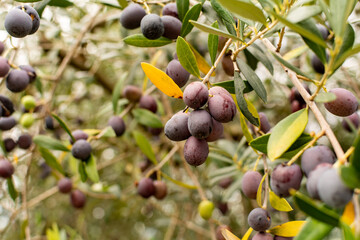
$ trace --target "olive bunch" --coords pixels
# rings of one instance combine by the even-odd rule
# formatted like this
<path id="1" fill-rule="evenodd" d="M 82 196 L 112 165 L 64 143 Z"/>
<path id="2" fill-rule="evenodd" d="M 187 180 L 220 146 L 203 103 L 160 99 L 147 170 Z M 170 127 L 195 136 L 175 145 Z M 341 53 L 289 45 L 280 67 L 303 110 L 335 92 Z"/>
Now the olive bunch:
<path id="1" fill-rule="evenodd" d="M 143 36 L 151 40 L 159 39 L 162 36 L 171 39 L 176 39 L 180 34 L 182 23 L 178 18 L 176 4 L 172 3 L 165 5 L 162 12 L 163 16 L 161 17 L 156 14 L 146 14 L 145 10 L 138 4 L 133 3 L 126 7 L 122 13 L 120 18 L 120 22 L 124 28 L 129 29 L 135 29 L 140 27 L 142 32 Z"/>

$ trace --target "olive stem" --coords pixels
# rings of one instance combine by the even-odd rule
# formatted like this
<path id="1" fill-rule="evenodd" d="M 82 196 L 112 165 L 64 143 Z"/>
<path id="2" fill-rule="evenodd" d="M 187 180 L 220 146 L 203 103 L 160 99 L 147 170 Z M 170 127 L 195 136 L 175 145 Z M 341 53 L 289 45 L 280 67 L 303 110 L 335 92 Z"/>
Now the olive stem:
<path id="1" fill-rule="evenodd" d="M 291 158 L 291 160 L 286 164 L 289 166 L 291 166 L 304 152 L 306 150 L 311 147 L 315 144 L 317 140 L 325 134 L 325 131 L 323 130 L 315 136 L 310 142 L 295 155 Z"/>
<path id="2" fill-rule="evenodd" d="M 226 43 L 219 55 L 214 63 L 214 64 L 206 75 L 203 79 L 202 81 L 204 84 L 209 82 L 210 77 L 215 70 L 217 66 L 220 62 L 227 49 L 230 45 L 232 41 L 231 37 Z"/>
<path id="3" fill-rule="evenodd" d="M 160 163 L 159 163 L 147 172 L 146 176 L 144 177 L 149 178 L 152 173 L 153 175 L 153 172 L 161 170 L 161 169 L 172 157 L 178 150 L 179 148 L 178 144 L 174 145 L 170 152 L 162 159 Z"/>
<path id="4" fill-rule="evenodd" d="M 277 53 L 279 53 L 282 46 L 282 42 L 285 31 L 285 27 L 284 26 L 281 30 L 278 44 L 276 50 Z"/>
<path id="5" fill-rule="evenodd" d="M 340 144 L 331 128 L 324 117 L 314 101 L 310 101 L 310 95 L 304 87 L 297 77 L 296 73 L 282 65 L 282 66 L 284 70 L 287 74 L 294 85 L 298 90 L 300 94 L 303 98 L 312 111 L 315 117 L 320 125 L 322 130 L 324 130 L 330 142 L 333 147 L 335 152 L 338 159 L 342 159 L 344 155 L 344 152 Z M 262 39 L 263 42 L 267 48 L 273 52 L 275 52 L 276 49 L 271 42 L 267 39 Z M 283 57 L 278 53 L 277 52 L 278 56 Z"/>
<path id="6" fill-rule="evenodd" d="M 202 200 L 207 200 L 207 198 L 204 191 L 201 186 L 201 185 L 198 180 L 194 173 L 191 170 L 188 164 L 185 159 L 183 151 L 183 145 L 180 145 L 180 143 L 177 143 L 179 146 L 178 151 L 181 157 L 185 170 L 189 176 L 190 177 L 197 188 L 197 192 L 198 191 L 200 196 Z"/>

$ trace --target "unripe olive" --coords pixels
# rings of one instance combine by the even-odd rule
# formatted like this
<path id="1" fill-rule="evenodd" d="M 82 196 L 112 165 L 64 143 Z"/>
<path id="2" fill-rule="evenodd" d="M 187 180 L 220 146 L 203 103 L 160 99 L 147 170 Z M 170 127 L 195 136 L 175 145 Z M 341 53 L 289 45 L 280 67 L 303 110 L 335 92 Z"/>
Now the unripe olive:
<path id="1" fill-rule="evenodd" d="M 36 107 L 36 101 L 34 97 L 30 95 L 25 95 L 27 96 L 22 97 L 21 102 L 24 107 L 26 110 L 30 110 Z"/>
<path id="2" fill-rule="evenodd" d="M 28 128 L 30 128 L 33 124 L 35 120 L 34 116 L 32 116 L 34 115 L 30 113 L 26 113 L 22 115 L 20 119 L 20 123 L 23 127 Z"/>
<path id="3" fill-rule="evenodd" d="M 208 200 L 202 200 L 198 207 L 198 211 L 201 217 L 206 220 L 210 219 L 212 215 L 214 208 L 214 203 Z"/>

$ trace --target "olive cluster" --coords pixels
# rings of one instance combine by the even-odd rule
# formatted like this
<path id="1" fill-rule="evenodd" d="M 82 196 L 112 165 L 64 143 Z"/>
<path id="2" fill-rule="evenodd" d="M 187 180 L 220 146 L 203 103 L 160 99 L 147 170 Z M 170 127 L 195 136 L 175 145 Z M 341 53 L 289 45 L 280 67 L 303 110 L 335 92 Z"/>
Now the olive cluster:
<path id="1" fill-rule="evenodd" d="M 153 181 L 151 178 L 142 178 L 137 184 L 137 188 L 138 194 L 144 198 L 148 198 L 152 196 L 153 196 L 157 199 L 160 200 L 165 198 L 167 194 L 167 187 L 165 183 L 165 182 L 158 180 Z"/>
<path id="2" fill-rule="evenodd" d="M 2 77 L 6 77 L 6 87 L 12 92 L 16 93 L 24 91 L 30 83 L 33 83 L 37 77 L 36 72 L 32 66 L 26 65 L 15 66 L 9 63 L 8 59 L 5 58 L 0 56 L 0 78 Z M 2 53 L 5 47 L 3 43 L 1 43 L 0 50 L 0 54 Z M 11 68 L 14 67 L 13 69 Z"/>
<path id="3" fill-rule="evenodd" d="M 28 5 L 22 5 L 24 6 L 19 6 L 9 11 L 5 18 L 5 20 L 4 25 L 7 32 L 12 36 L 18 38 L 22 38 L 28 35 L 34 34 L 39 28 L 40 24 L 40 19 L 39 15 L 35 9 Z"/>
<path id="4" fill-rule="evenodd" d="M 159 38 L 163 36 L 170 39 L 175 39 L 179 36 L 181 31 L 182 23 L 178 18 L 176 4 L 172 3 L 165 5 L 162 12 L 163 16 L 161 17 L 156 14 L 146 14 L 145 10 L 138 4 L 133 3 L 126 7 L 122 13 L 120 17 L 120 22 L 124 28 L 129 29 L 135 29 L 140 27 L 143 35 L 150 40 L 154 40 Z"/>
<path id="5" fill-rule="evenodd" d="M 194 110 L 190 112 L 185 112 L 181 111 L 177 113 L 166 123 L 164 131 L 166 136 L 171 140 L 176 141 L 186 140 L 184 148 L 184 156 L 189 165 L 198 166 L 204 163 L 208 155 L 209 151 L 208 142 L 215 141 L 222 137 L 223 131 L 222 123 L 230 122 L 236 114 L 236 106 L 229 92 L 223 88 L 219 87 L 215 87 L 208 89 L 202 82 L 192 82 L 184 89 L 183 100 L 188 107 Z"/>
<path id="6" fill-rule="evenodd" d="M 306 185 L 307 190 L 310 197 L 321 200 L 328 205 L 335 208 L 339 208 L 344 206 L 352 199 L 353 191 L 346 186 L 342 181 L 336 169 L 332 167 L 336 160 L 335 156 L 331 149 L 326 146 L 319 145 L 308 149 L 304 152 L 301 158 L 301 166 L 304 172 L 308 178 Z"/>
<path id="7" fill-rule="evenodd" d="M 70 193 L 70 202 L 74 208 L 82 208 L 85 206 L 86 202 L 86 196 L 81 190 L 77 189 L 73 189 L 73 186 L 72 181 L 70 178 L 64 177 L 60 179 L 57 184 L 59 192 L 66 194 Z"/>

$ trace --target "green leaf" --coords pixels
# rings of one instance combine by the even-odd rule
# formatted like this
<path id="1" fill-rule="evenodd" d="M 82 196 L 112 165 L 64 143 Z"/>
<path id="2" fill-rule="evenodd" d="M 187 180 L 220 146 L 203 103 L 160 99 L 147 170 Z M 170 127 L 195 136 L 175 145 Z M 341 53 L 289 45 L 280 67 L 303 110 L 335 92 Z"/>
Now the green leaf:
<path id="1" fill-rule="evenodd" d="M 307 78 L 311 79 L 311 77 L 310 77 L 299 69 L 288 62 L 280 56 L 275 53 L 271 52 L 271 53 L 275 58 L 278 61 L 283 65 L 289 69 L 295 72 L 296 74 L 307 77 Z"/>
<path id="2" fill-rule="evenodd" d="M 351 56 L 360 52 L 360 44 L 356 44 L 353 48 L 346 51 L 337 59 L 335 65 L 334 69 L 336 69 L 341 66 L 341 65 L 345 60 Z"/>
<path id="3" fill-rule="evenodd" d="M 342 237 L 343 240 L 355 240 L 355 237 L 350 226 L 347 224 L 341 221 L 340 224 L 341 229 Z"/>
<path id="4" fill-rule="evenodd" d="M 176 47 L 176 51 L 178 56 L 178 58 L 182 66 L 191 74 L 192 74 L 197 77 L 200 78 L 200 74 L 199 69 L 197 65 L 196 59 L 193 52 L 188 44 L 183 38 L 179 36 L 177 39 Z"/>
<path id="5" fill-rule="evenodd" d="M 38 13 L 41 18 L 43 12 L 45 8 L 48 4 L 51 1 L 49 0 L 42 0 L 44 1 L 35 4 L 34 8 Z M 39 82 L 41 83 L 40 80 Z"/>
<path id="6" fill-rule="evenodd" d="M 212 65 L 214 65 L 216 59 L 217 51 L 218 46 L 219 38 L 218 36 L 213 34 L 209 34 L 208 39 L 208 48 Z M 216 28 L 218 28 L 218 23 L 216 20 L 211 26 L 211 27 Z"/>
<path id="7" fill-rule="evenodd" d="M 186 14 L 184 18 L 183 23 L 181 29 L 180 36 L 184 37 L 189 33 L 190 33 L 194 26 L 190 23 L 190 20 L 197 20 L 200 14 L 202 8 L 202 4 L 199 3 L 199 4 L 194 5 Z"/>
<path id="8" fill-rule="evenodd" d="M 45 161 L 47 165 L 48 165 L 52 168 L 58 171 L 64 175 L 65 172 L 60 164 L 57 160 L 55 156 L 47 149 L 41 147 L 40 146 L 39 151 L 41 155 Z"/>
<path id="9" fill-rule="evenodd" d="M 81 181 L 84 182 L 88 179 L 88 178 L 85 167 L 85 162 L 81 161 L 79 161 L 78 166 L 78 170 L 80 177 Z"/>
<path id="10" fill-rule="evenodd" d="M 253 137 L 249 129 L 244 116 L 241 112 L 240 115 L 240 123 L 243 134 L 245 137 L 248 143 L 252 141 L 253 139 Z"/>
<path id="11" fill-rule="evenodd" d="M 236 15 L 240 16 L 244 18 L 252 20 L 257 21 L 265 25 L 266 25 L 266 18 L 261 10 L 249 1 L 245 0 L 219 0 L 220 4 Z"/>
<path id="12" fill-rule="evenodd" d="M 327 47 L 326 43 L 325 42 L 322 38 L 323 37 L 319 36 L 316 34 L 297 24 L 291 22 L 274 12 L 271 12 L 277 19 L 285 25 L 290 28 L 294 31 L 298 33 L 302 36 L 310 40 L 311 41 L 316 43 L 325 48 Z"/>
<path id="13" fill-rule="evenodd" d="M 353 144 L 353 145 L 355 148 L 355 149 L 350 158 L 350 165 L 354 167 L 359 174 L 360 172 L 360 134 L 358 134 L 358 135 Z"/>
<path id="14" fill-rule="evenodd" d="M 14 185 L 12 178 L 7 178 L 7 182 L 8 190 L 9 194 L 13 201 L 15 201 L 18 195 L 18 193 L 15 188 Z"/>
<path id="15" fill-rule="evenodd" d="M 347 20 L 353 9 L 357 1 L 353 0 L 342 1 L 334 0 L 330 0 L 330 5 L 329 3 L 330 8 L 332 28 L 333 28 L 336 36 L 343 37 L 345 30 L 347 22 Z"/>
<path id="16" fill-rule="evenodd" d="M 252 70 L 256 70 L 258 62 L 260 62 L 246 49 L 243 50 L 245 56 L 246 62 L 250 67 Z"/>
<path id="17" fill-rule="evenodd" d="M 63 128 L 73 141 L 74 142 L 76 141 L 67 125 L 65 123 L 60 117 L 53 113 L 51 115 L 56 119 L 62 128 Z"/>
<path id="18" fill-rule="evenodd" d="M 47 136 L 43 135 L 38 135 L 33 138 L 34 143 L 43 148 L 57 150 L 69 152 L 70 150 L 64 145 L 59 141 Z"/>
<path id="19" fill-rule="evenodd" d="M 47 4 L 50 6 L 62 7 L 63 8 L 69 7 L 74 5 L 74 3 L 67 0 L 52 0 Z"/>
<path id="20" fill-rule="evenodd" d="M 303 133 L 301 135 L 291 146 L 280 158 L 286 158 L 293 157 L 290 155 L 294 155 L 305 145 L 312 140 L 312 138 L 309 134 Z M 257 150 L 266 154 L 267 154 L 267 147 L 270 136 L 270 132 L 269 134 L 265 134 L 257 138 L 250 142 L 250 146 Z M 293 151 L 297 152 L 294 154 L 288 154 L 293 152 Z"/>
<path id="21" fill-rule="evenodd" d="M 323 92 L 321 93 L 320 93 L 316 96 L 314 100 L 315 100 L 315 102 L 323 103 L 330 102 L 336 99 L 336 95 L 330 92 Z"/>
<path id="22" fill-rule="evenodd" d="M 236 97 L 236 101 L 239 108 L 241 112 L 250 122 L 251 123 L 256 126 L 259 126 L 259 121 L 250 111 L 248 107 L 248 104 L 244 96 L 244 91 L 246 87 L 242 78 L 241 77 L 239 72 L 235 71 L 234 74 L 234 78 Z"/>
<path id="23" fill-rule="evenodd" d="M 319 58 L 323 63 L 327 63 L 327 59 L 325 49 L 324 47 L 319 45 L 312 40 L 309 39 L 309 38 L 302 36 L 303 39 L 306 44 Z M 302 27 L 312 33 L 316 35 L 317 37 L 322 39 L 322 36 L 316 25 L 314 20 L 310 18 L 309 18 L 298 23 L 298 25 Z"/>
<path id="24" fill-rule="evenodd" d="M 90 158 L 89 159 L 86 163 L 85 166 L 85 170 L 87 175 L 92 181 L 96 183 L 99 182 L 99 176 L 98 174 L 96 161 L 95 157 L 91 154 Z"/>
<path id="25" fill-rule="evenodd" d="M 219 16 L 220 17 L 229 33 L 233 35 L 236 35 L 235 25 L 234 18 L 228 10 L 224 8 L 219 4 L 217 0 L 211 0 L 211 5 L 216 12 Z"/>
<path id="26" fill-rule="evenodd" d="M 336 212 L 328 208 L 324 205 L 321 205 L 315 202 L 311 199 L 298 191 L 293 195 L 293 198 L 299 209 L 311 217 L 315 219 L 335 227 L 338 226 L 340 217 Z"/>
<path id="27" fill-rule="evenodd" d="M 177 10 L 178 12 L 178 16 L 181 21 L 183 20 L 185 15 L 188 11 L 189 7 L 189 0 L 176 0 Z"/>
<path id="28" fill-rule="evenodd" d="M 100 3 L 106 6 L 112 7 L 118 9 L 123 9 L 116 0 L 100 0 Z"/>
<path id="29" fill-rule="evenodd" d="M 338 62 L 338 61 L 344 53 L 351 49 L 353 46 L 355 39 L 355 34 L 354 30 L 350 24 L 347 24 L 345 31 L 343 43 L 338 54 L 335 59 L 336 64 L 335 65 L 337 68 L 334 69 L 337 69 L 343 62 Z"/>
<path id="30" fill-rule="evenodd" d="M 271 61 L 267 55 L 258 47 L 253 44 L 246 48 L 258 61 L 259 61 L 268 69 L 271 74 L 275 73 L 274 72 L 273 66 Z"/>
<path id="31" fill-rule="evenodd" d="M 172 43 L 172 40 L 164 37 L 161 37 L 157 39 L 153 40 L 148 39 L 141 34 L 135 34 L 133 35 L 128 36 L 122 40 L 126 43 L 126 44 L 138 47 L 158 47 L 166 45 Z"/>
<path id="32" fill-rule="evenodd" d="M 321 13 L 322 11 L 321 7 L 320 6 L 312 5 L 305 5 L 307 6 L 303 6 L 296 8 L 292 9 L 287 16 L 286 19 L 293 23 L 297 23 L 307 19 L 309 19 Z"/>
<path id="33" fill-rule="evenodd" d="M 308 120 L 308 109 L 306 108 L 293 113 L 282 120 L 275 126 L 272 128 L 272 132 L 270 136 L 267 148 L 269 160 L 273 161 L 278 158 L 289 149 L 294 142 L 298 139 L 303 132 L 307 124 Z"/>
<path id="34" fill-rule="evenodd" d="M 152 128 L 162 128 L 163 126 L 163 125 L 159 117 L 159 116 L 148 110 L 146 109 L 139 108 L 132 110 L 132 112 L 136 120 L 137 121 L 141 124 Z"/>
<path id="35" fill-rule="evenodd" d="M 259 78 L 256 74 L 246 63 L 241 60 L 239 60 L 237 59 L 236 61 L 239 68 L 242 73 L 246 79 L 252 87 L 256 93 L 262 100 L 265 104 L 267 101 L 267 95 L 266 90 L 264 86 Z"/>
<path id="36" fill-rule="evenodd" d="M 134 131 L 133 134 L 135 140 L 141 151 L 148 157 L 150 161 L 152 161 L 155 166 L 157 163 L 157 161 L 151 145 L 149 141 L 143 134 L 138 131 Z"/>
<path id="37" fill-rule="evenodd" d="M 227 33 L 226 32 L 213 27 L 207 25 L 202 23 L 190 20 L 189 22 L 196 27 L 201 30 L 208 33 L 213 34 L 220 36 L 222 36 L 226 38 L 229 38 L 243 42 L 244 41 L 240 38 L 234 35 Z"/>
<path id="38" fill-rule="evenodd" d="M 125 73 L 116 84 L 113 91 L 112 96 L 112 103 L 114 115 L 117 115 L 118 113 L 118 101 L 120 97 L 121 93 L 121 90 L 123 86 L 125 80 L 128 74 L 126 73 Z"/>
<path id="39" fill-rule="evenodd" d="M 122 8 L 124 8 L 128 6 L 128 4 L 127 0 L 117 0 L 117 1 Z"/>
<path id="40" fill-rule="evenodd" d="M 234 80 L 229 80 L 227 81 L 219 82 L 211 84 L 214 86 L 219 86 L 224 88 L 231 94 L 235 94 L 235 91 Z M 253 89 L 247 80 L 243 80 L 243 82 L 245 85 L 245 90 L 244 88 L 243 93 L 248 93 L 252 91 Z"/>
<path id="41" fill-rule="evenodd" d="M 344 165 L 340 167 L 340 174 L 343 181 L 348 187 L 352 189 L 356 188 L 360 188 L 360 172 L 357 171 L 352 165 L 348 166 L 344 166 Z"/>
<path id="42" fill-rule="evenodd" d="M 325 223 L 316 220 L 310 217 L 308 217 L 305 224 L 301 229 L 299 234 L 293 239 L 296 240 L 305 240 L 303 239 L 310 240 L 323 240 L 331 231 L 334 227 Z"/>

